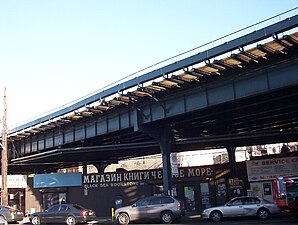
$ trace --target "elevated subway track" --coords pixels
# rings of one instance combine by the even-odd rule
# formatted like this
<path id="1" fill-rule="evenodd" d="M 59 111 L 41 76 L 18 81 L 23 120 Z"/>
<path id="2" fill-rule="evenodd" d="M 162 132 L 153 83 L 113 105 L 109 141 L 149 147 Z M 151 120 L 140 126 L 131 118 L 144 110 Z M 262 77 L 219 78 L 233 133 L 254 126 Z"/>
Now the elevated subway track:
<path id="1" fill-rule="evenodd" d="M 170 72 L 157 81 L 147 84 L 139 85 L 134 91 L 124 92 L 108 101 L 101 101 L 101 105 L 93 105 L 83 110 L 52 120 L 10 133 L 11 147 L 11 158 L 10 167 L 11 172 L 51 171 L 60 168 L 99 162 L 111 162 L 121 159 L 152 154 L 160 153 L 159 143 L 145 130 L 153 128 L 166 127 L 171 131 L 172 152 L 176 152 L 207 148 L 261 144 L 295 141 L 297 140 L 298 93 L 297 32 L 278 37 L 277 32 L 272 40 L 244 50 L 245 46 L 270 37 L 256 32 L 231 42 L 231 46 L 219 46 L 210 50 L 208 54 L 214 52 L 212 56 L 192 62 L 191 67 L 186 63 L 197 58 L 193 57 L 180 61 L 177 69 L 185 68 L 177 74 Z M 297 17 L 293 17 L 284 24 L 280 23 L 264 30 L 268 31 L 274 29 L 282 32 L 297 26 Z M 213 59 L 217 55 L 236 48 L 239 52 L 223 59 Z M 243 41 L 241 48 L 235 46 Z M 198 53 L 197 59 L 203 56 Z M 203 61 L 205 65 L 197 65 Z"/>
<path id="2" fill-rule="evenodd" d="M 297 125 L 298 106 L 296 101 L 298 93 L 298 87 L 296 85 L 289 87 L 280 89 L 260 95 L 255 95 L 251 97 L 228 102 L 207 107 L 197 111 L 191 111 L 180 116 L 170 117 L 162 121 L 157 121 L 153 123 L 146 123 L 147 126 L 160 126 L 163 124 L 170 127 L 173 132 L 174 140 L 172 151 L 175 152 L 220 147 L 233 146 L 239 146 L 297 141 L 297 136 L 298 132 Z M 135 131 L 132 127 L 119 132 L 115 132 L 100 138 L 96 138 L 84 139 L 84 142 L 71 143 L 68 147 L 56 149 L 21 157 L 14 159 L 11 169 L 25 167 L 29 169 L 33 164 L 35 169 L 39 166 L 44 170 L 54 170 L 58 168 L 106 161 L 114 162 L 121 159 L 160 153 L 160 149 L 158 143 L 151 137 L 147 134 L 140 131 Z"/>

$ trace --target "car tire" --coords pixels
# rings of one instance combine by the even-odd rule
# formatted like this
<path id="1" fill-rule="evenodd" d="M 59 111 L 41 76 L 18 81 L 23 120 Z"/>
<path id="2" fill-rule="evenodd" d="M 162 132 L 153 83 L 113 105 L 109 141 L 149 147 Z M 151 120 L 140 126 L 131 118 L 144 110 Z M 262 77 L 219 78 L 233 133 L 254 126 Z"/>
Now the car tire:
<path id="1" fill-rule="evenodd" d="M 264 208 L 260 208 L 257 213 L 258 218 L 264 220 L 269 218 L 270 216 L 270 211 L 268 209 Z"/>
<path id="2" fill-rule="evenodd" d="M 130 220 L 130 219 L 127 213 L 120 213 L 117 218 L 117 220 L 118 224 L 122 225 L 126 225 L 129 224 Z"/>
<path id="3" fill-rule="evenodd" d="M 40 217 L 38 216 L 33 216 L 33 218 L 31 220 L 31 224 L 36 225 L 40 225 L 41 223 Z"/>
<path id="4" fill-rule="evenodd" d="M 172 224 L 174 221 L 173 213 L 170 211 L 165 211 L 161 213 L 160 219 L 163 224 Z"/>
<path id="5" fill-rule="evenodd" d="M 217 210 L 216 211 L 212 211 L 210 214 L 210 215 L 209 219 L 214 222 L 218 222 L 222 220 L 223 216 L 221 212 Z"/>
<path id="6" fill-rule="evenodd" d="M 66 224 L 69 225 L 75 225 L 76 224 L 76 220 L 74 216 L 68 216 L 66 219 Z"/>

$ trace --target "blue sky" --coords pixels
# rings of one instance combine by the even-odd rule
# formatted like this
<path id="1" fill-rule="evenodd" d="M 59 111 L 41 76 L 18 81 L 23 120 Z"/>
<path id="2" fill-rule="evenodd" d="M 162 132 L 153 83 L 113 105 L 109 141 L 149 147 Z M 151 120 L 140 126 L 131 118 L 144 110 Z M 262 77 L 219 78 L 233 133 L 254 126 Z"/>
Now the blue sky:
<path id="1" fill-rule="evenodd" d="M 297 1 L 293 0 L 228 0 L 224 1 L 212 0 L 207 1 L 197 0 L 125 0 L 84 0 L 0 0 L 0 114 L 2 118 L 3 90 L 5 84 L 7 91 L 8 123 L 10 127 L 63 105 L 93 92 L 136 71 L 160 61 L 196 47 L 230 33 L 298 6 Z M 288 15 L 298 14 L 296 10 Z"/>

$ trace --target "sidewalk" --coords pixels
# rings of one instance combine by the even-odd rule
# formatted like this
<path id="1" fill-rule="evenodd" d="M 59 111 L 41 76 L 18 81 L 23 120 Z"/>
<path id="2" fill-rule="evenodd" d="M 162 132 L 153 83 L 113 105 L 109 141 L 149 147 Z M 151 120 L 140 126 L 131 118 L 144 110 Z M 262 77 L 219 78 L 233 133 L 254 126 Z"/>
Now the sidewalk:
<path id="1" fill-rule="evenodd" d="M 180 220 L 183 222 L 187 221 L 188 222 L 194 223 L 198 222 L 202 220 L 201 218 L 201 214 L 197 212 L 186 212 L 186 215 Z"/>
<path id="2" fill-rule="evenodd" d="M 24 217 L 24 219 L 19 223 L 20 225 L 25 224 L 31 224 L 29 220 L 29 217 Z"/>

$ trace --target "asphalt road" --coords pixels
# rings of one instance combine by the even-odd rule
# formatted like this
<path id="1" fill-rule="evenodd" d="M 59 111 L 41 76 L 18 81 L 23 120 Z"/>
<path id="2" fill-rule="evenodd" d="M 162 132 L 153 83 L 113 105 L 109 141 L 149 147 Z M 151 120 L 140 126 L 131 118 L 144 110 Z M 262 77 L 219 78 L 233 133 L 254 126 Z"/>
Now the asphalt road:
<path id="1" fill-rule="evenodd" d="M 298 224 L 298 219 L 296 219 L 292 217 L 274 217 L 267 220 L 260 220 L 256 218 L 250 218 L 224 219 L 223 221 L 219 222 L 212 222 L 200 219 L 189 219 L 185 221 L 180 221 L 183 222 L 178 224 L 186 224 L 190 225 L 194 224 L 205 225 L 251 225 L 290 225 Z"/>
<path id="2" fill-rule="evenodd" d="M 194 216 L 190 216 L 182 219 L 178 222 L 174 224 L 177 225 L 296 225 L 298 224 L 298 220 L 293 217 L 285 216 L 279 216 L 273 217 L 267 220 L 260 220 L 256 218 L 238 218 L 224 219 L 223 221 L 219 222 L 212 222 L 204 220 L 203 220 L 199 217 Z M 107 219 L 101 218 L 98 223 L 93 223 L 93 225 L 117 225 L 117 221 L 112 221 L 109 219 Z M 164 225 L 162 224 L 156 223 L 152 222 L 153 223 L 132 223 L 130 224 L 137 225 Z M 30 224 L 28 219 L 27 219 L 20 223 L 19 222 L 20 225 L 24 224 Z"/>

